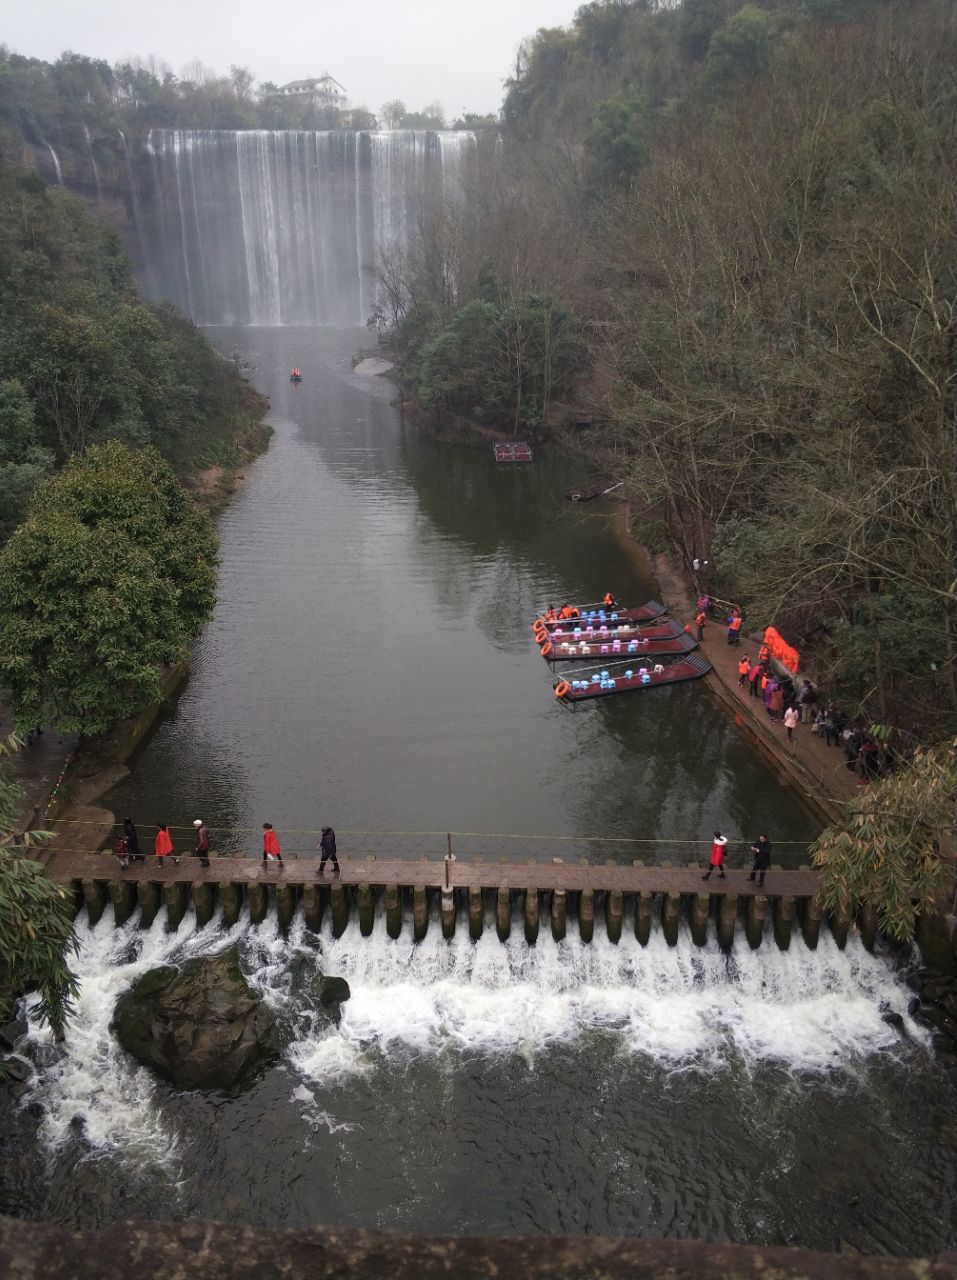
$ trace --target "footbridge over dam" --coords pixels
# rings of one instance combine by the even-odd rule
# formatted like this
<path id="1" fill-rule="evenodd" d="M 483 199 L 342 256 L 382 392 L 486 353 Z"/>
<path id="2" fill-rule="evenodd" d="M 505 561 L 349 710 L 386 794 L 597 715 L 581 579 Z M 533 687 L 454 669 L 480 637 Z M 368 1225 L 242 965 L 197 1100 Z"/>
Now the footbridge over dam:
<path id="1" fill-rule="evenodd" d="M 819 904 L 820 875 L 811 869 L 783 870 L 772 867 L 762 887 L 741 870 L 730 870 L 724 879 L 702 880 L 701 866 L 575 865 L 558 861 L 519 863 L 422 859 L 417 861 L 370 858 L 342 860 L 341 875 L 321 874 L 319 861 L 299 859 L 267 864 L 251 858 L 213 858 L 208 869 L 195 857 L 183 857 L 179 864 L 158 866 L 153 858 L 121 869 L 111 855 L 47 851 L 38 854 L 55 880 L 72 888 L 78 912 L 85 906 L 92 924 L 111 906 L 117 925 L 126 922 L 138 909 L 145 928 L 165 906 L 168 929 L 176 930 L 191 905 L 201 926 L 209 922 L 219 907 L 225 925 L 236 923 L 245 905 L 254 924 L 274 912 L 281 927 L 287 927 L 300 907 L 308 928 L 318 931 L 328 914 L 334 936 L 341 936 L 354 918 L 365 937 L 372 933 L 376 916 L 383 914 L 389 936 L 396 939 L 409 930 L 418 942 L 435 926 L 449 939 L 462 927 L 475 940 L 492 927 L 503 942 L 518 928 L 531 945 L 545 929 L 558 941 L 566 937 L 570 924 L 583 942 L 591 942 L 596 928 L 604 929 L 610 941 L 618 942 L 627 927 L 644 946 L 656 924 L 670 945 L 676 945 L 682 923 L 686 923 L 695 944 L 703 946 L 714 936 L 722 947 L 730 948 L 740 928 L 756 950 L 769 924 L 779 948 L 786 949 L 799 929 L 805 945 L 814 949 L 824 922 L 841 948 L 855 924 L 867 949 L 874 947 L 878 930 L 876 910 L 865 908 L 854 921 L 849 915 L 827 915 Z"/>

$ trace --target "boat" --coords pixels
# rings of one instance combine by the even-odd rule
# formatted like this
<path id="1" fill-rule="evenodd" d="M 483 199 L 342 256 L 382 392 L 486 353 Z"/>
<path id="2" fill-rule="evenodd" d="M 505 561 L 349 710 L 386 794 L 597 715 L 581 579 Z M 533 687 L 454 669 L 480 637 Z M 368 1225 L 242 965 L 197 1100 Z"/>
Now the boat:
<path id="1" fill-rule="evenodd" d="M 682 625 L 669 618 L 647 625 L 626 624 L 609 628 L 605 623 L 597 628 L 591 625 L 560 628 L 549 630 L 541 627 L 535 628 L 537 642 L 541 645 L 547 640 L 554 644 L 597 645 L 619 641 L 625 643 L 633 641 L 670 639 L 685 633 Z"/>
<path id="2" fill-rule="evenodd" d="M 701 655 L 692 653 L 676 662 L 661 666 L 661 671 L 649 666 L 631 668 L 625 663 L 618 663 L 602 669 L 568 673 L 569 678 L 559 679 L 553 686 L 555 699 L 570 704 L 635 691 L 645 690 L 701 678 L 712 670 L 711 664 Z"/>
<path id="3" fill-rule="evenodd" d="M 290 375 L 290 382 L 295 383 L 300 383 L 302 379 L 301 371 L 297 368 L 293 368 Z"/>
<path id="4" fill-rule="evenodd" d="M 566 499 L 576 502 L 586 502 L 608 495 L 623 486 L 623 481 L 616 482 L 609 476 L 593 476 L 565 491 Z"/>
<path id="5" fill-rule="evenodd" d="M 578 615 L 572 619 L 558 619 L 548 622 L 541 613 L 533 622 L 533 630 L 538 630 L 539 622 L 548 631 L 567 629 L 568 625 L 585 627 L 590 623 L 596 627 L 607 625 L 610 630 L 629 624 L 652 621 L 664 615 L 667 611 L 665 605 L 653 600 L 631 609 L 620 606 L 607 609 L 603 606 L 596 605 L 586 606 L 575 606 L 578 610 Z"/>
<path id="6" fill-rule="evenodd" d="M 512 442 L 504 443 L 500 442 L 493 445 L 494 460 L 498 463 L 529 463 L 533 461 L 531 446 L 526 442 Z"/>
<path id="7" fill-rule="evenodd" d="M 665 636 L 655 639 L 632 640 L 626 643 L 606 640 L 602 644 L 582 642 L 578 643 L 568 642 L 554 643 L 549 639 L 540 647 L 541 656 L 548 662 L 575 661 L 581 662 L 593 657 L 626 659 L 637 663 L 644 659 L 687 654 L 698 647 L 698 642 L 689 634 L 680 632 L 676 635 Z"/>

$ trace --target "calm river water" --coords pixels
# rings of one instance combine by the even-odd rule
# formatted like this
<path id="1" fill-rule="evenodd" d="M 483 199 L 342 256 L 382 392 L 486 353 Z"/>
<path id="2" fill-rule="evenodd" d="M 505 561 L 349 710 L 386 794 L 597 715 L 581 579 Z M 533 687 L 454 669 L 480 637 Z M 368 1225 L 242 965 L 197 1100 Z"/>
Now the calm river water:
<path id="1" fill-rule="evenodd" d="M 284 939 L 273 923 L 197 930 L 189 916 L 177 934 L 80 923 L 82 996 L 63 1054 L 32 1024 L 24 1050 L 38 1070 L 19 1099 L 0 1093 L 0 1211 L 87 1226 L 133 1217 L 210 1217 L 274 1226 L 350 1224 L 431 1232 L 583 1232 L 767 1242 L 897 1253 L 931 1253 L 957 1244 L 957 1085 L 906 1013 L 908 994 L 887 958 L 822 938 L 819 950 L 736 947 L 730 956 L 653 936 L 643 950 L 626 927 L 622 943 L 539 940 L 443 940 L 436 926 L 421 945 L 389 940 L 380 919 L 371 939 L 322 933 L 318 952 L 297 923 Z M 389 384 L 352 375 L 348 358 L 364 334 L 285 330 L 213 331 L 220 345 L 252 359 L 256 382 L 273 397 L 276 437 L 221 520 L 223 562 L 217 615 L 198 643 L 189 685 L 111 800 L 142 822 L 208 820 L 231 851 L 256 853 L 262 821 L 276 822 L 289 850 L 310 848 L 320 822 L 336 825 L 342 849 L 441 853 L 445 831 L 495 833 L 456 837 L 463 852 L 688 860 L 716 824 L 738 839 L 769 827 L 784 860 L 798 860 L 815 827 L 696 684 L 570 713 L 555 705 L 527 623 L 540 604 L 612 590 L 632 601 L 652 592 L 600 513 L 561 502 L 574 470 L 544 451 L 531 468 L 497 471 L 487 454 L 438 446 L 397 418 Z M 246 971 L 279 1016 L 286 1044 L 280 1062 L 239 1098 L 178 1094 L 126 1059 L 108 1029 L 116 998 L 140 972 L 237 941 Z M 347 976 L 353 992 L 338 1029 L 320 1021 L 309 993 L 315 968 Z M 904 1016 L 905 1036 L 883 1021 L 889 1011 Z M 302 387 L 288 385 L 291 364 L 305 368 Z M 650 842 L 590 845 L 584 837 Z"/>

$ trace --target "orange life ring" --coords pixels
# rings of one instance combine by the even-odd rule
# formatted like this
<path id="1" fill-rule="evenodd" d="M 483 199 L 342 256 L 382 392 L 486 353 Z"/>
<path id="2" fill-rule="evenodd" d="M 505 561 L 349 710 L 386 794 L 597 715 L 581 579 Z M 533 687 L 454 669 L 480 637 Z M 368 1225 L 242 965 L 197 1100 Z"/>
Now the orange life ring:
<path id="1" fill-rule="evenodd" d="M 541 649 L 542 656 L 546 658 L 553 652 L 553 646 L 551 642 L 545 642 Z"/>
<path id="2" fill-rule="evenodd" d="M 541 628 L 545 628 L 545 620 L 541 616 L 537 616 L 533 622 L 532 626 L 533 632 Z"/>
<path id="3" fill-rule="evenodd" d="M 541 646 L 548 642 L 550 638 L 548 632 L 543 631 L 539 632 L 536 632 L 534 637 L 539 646 Z"/>
<path id="4" fill-rule="evenodd" d="M 556 686 L 554 691 L 555 697 L 560 699 L 565 697 L 570 691 L 571 687 L 569 683 L 563 680 L 561 680 Z"/>

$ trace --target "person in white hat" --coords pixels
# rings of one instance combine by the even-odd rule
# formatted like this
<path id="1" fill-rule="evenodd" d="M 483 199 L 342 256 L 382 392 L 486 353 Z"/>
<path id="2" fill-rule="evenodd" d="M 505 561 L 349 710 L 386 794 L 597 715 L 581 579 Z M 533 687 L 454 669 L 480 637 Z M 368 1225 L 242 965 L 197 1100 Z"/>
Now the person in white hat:
<path id="1" fill-rule="evenodd" d="M 202 819 L 196 819 L 193 823 L 196 833 L 197 842 L 194 855 L 199 858 L 201 867 L 209 867 L 210 837 L 209 830 Z"/>

